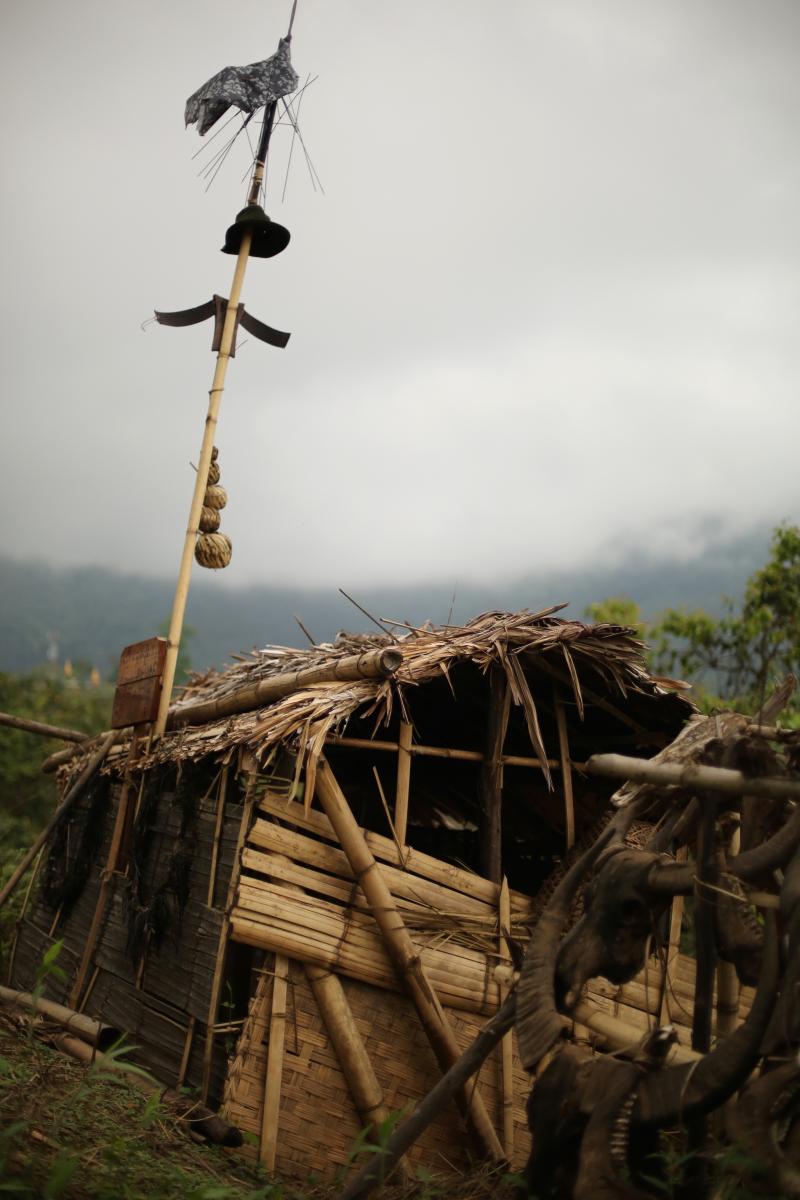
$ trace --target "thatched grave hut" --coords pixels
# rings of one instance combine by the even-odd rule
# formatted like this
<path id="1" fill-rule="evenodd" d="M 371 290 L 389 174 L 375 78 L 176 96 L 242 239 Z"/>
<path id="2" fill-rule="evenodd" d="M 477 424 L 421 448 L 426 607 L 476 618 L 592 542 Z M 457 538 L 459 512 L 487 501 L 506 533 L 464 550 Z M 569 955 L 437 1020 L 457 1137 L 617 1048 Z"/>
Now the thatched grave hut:
<path id="1" fill-rule="evenodd" d="M 192 1088 L 259 1140 L 262 1160 L 280 1171 L 329 1173 L 345 1163 L 360 1130 L 419 1099 L 498 1005 L 512 974 L 506 933 L 520 940 L 562 872 L 607 812 L 613 783 L 582 774 L 581 765 L 592 752 L 618 749 L 648 758 L 675 737 L 694 709 L 672 684 L 649 675 L 633 630 L 560 619 L 551 611 L 486 614 L 466 624 L 351 637 L 304 649 L 267 648 L 192 683 L 170 714 L 169 733 L 156 744 L 126 734 L 47 847 L 19 926 L 11 967 L 13 986 L 30 989 L 43 955 L 56 938 L 64 940 L 59 962 L 67 977 L 45 979 L 46 994 L 127 1031 L 139 1061 L 167 1085 Z M 435 1171 L 461 1170 L 470 1150 L 504 1147 L 517 1165 L 528 1153 L 524 1108 L 529 1082 L 509 1041 L 485 1064 L 469 1101 L 468 1139 L 456 1105 L 429 1128 L 411 1155 Z M 619 989 L 598 985 L 578 1011 L 578 1034 L 608 1038 L 642 1024 L 665 1003 L 658 968 Z M 57 757 L 62 791 L 76 779 L 93 749 L 85 744 Z M 673 1019 L 684 1026 L 679 995 Z M 677 963 L 672 988 L 683 987 Z"/>

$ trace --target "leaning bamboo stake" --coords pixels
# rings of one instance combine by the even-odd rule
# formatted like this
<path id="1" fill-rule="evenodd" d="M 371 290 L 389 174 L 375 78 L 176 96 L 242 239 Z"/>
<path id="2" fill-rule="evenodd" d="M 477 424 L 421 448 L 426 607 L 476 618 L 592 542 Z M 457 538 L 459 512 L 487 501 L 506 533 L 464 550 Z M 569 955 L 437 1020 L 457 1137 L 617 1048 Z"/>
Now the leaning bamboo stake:
<path id="1" fill-rule="evenodd" d="M 592 755 L 585 765 L 585 770 L 591 774 L 637 782 L 738 795 L 747 794 L 774 798 L 800 799 L 800 783 L 782 778 L 748 778 L 738 771 L 730 769 L 690 764 L 686 765 L 666 763 L 657 764 L 645 759 L 612 754 Z"/>
<path id="2" fill-rule="evenodd" d="M 6 713 L 0 711 L 0 726 L 4 726 L 46 737 L 55 738 L 76 743 L 80 743 L 87 740 L 91 736 L 83 732 L 55 726 Z"/>
<path id="3" fill-rule="evenodd" d="M 132 786 L 132 767 L 138 755 L 139 741 L 135 734 L 130 743 L 124 777 L 122 782 L 115 821 L 113 829 L 105 868 L 102 873 L 100 887 L 91 925 L 85 942 L 82 956 L 69 999 L 70 1006 L 80 1008 L 81 993 L 89 970 L 105 914 L 106 908 L 114 883 L 114 874 L 116 870 L 126 824 Z"/>
<path id="4" fill-rule="evenodd" d="M 107 1048 L 120 1039 L 121 1030 L 95 1020 L 64 1005 L 48 1000 L 43 997 L 5 987 L 0 987 L 0 1002 L 10 1007 L 27 1011 L 56 1024 L 66 1032 L 73 1034 L 89 1044 L 102 1050 Z"/>
<path id="5" fill-rule="evenodd" d="M 512 1161 L 514 1148 L 514 1091 L 513 1054 L 513 1031 L 509 1030 L 502 1038 L 501 1047 L 501 1071 L 503 1127 L 503 1145 L 507 1160 Z M 510 896 L 507 879 L 504 875 L 500 890 L 499 909 L 499 954 L 503 969 L 511 975 L 511 958 L 506 936 L 511 930 Z M 507 999 L 510 991 L 509 984 L 500 982 L 501 1008 Z"/>
<path id="6" fill-rule="evenodd" d="M 413 731 L 411 723 L 406 721 L 401 721 L 398 739 L 398 755 L 394 823 L 394 827 L 398 842 L 401 847 L 405 845 L 407 836 L 408 812 L 410 789 L 411 757 L 411 750 Z"/>
<path id="7" fill-rule="evenodd" d="M 418 952 L 409 935 L 377 863 L 327 762 L 321 759 L 317 777 L 317 795 L 349 860 L 351 868 L 367 899 L 389 955 L 404 981 L 429 1041 L 442 1069 L 446 1071 L 459 1057 L 459 1047 L 443 1009 L 424 972 Z M 503 1161 L 503 1150 L 477 1089 L 467 1090 L 462 1088 L 459 1094 L 459 1106 L 476 1136 L 482 1150 L 498 1162 Z"/>
<path id="8" fill-rule="evenodd" d="M 276 1159 L 279 1124 L 279 1113 L 283 1066 L 287 1012 L 286 1008 L 289 961 L 284 955 L 276 954 L 275 958 L 268 1045 L 259 1152 L 259 1160 L 267 1171 L 274 1171 Z"/>
<path id="9" fill-rule="evenodd" d="M 13 971 L 22 922 L 26 914 L 32 890 L 40 868 L 44 852 L 44 846 L 39 851 L 33 864 L 25 891 L 19 915 L 16 921 L 8 963 L 6 979 L 9 985 L 13 978 Z"/>
<path id="10" fill-rule="evenodd" d="M 509 719 L 511 695 L 505 671 L 494 665 L 489 674 L 489 698 L 486 723 L 485 755 L 481 770 L 480 789 L 480 802 L 483 819 L 481 874 L 500 885 L 502 874 L 502 806 L 503 774 L 502 753 Z"/>
<path id="11" fill-rule="evenodd" d="M 118 731 L 111 731 L 105 738 L 98 749 L 91 758 L 76 782 L 68 791 L 63 800 L 46 826 L 38 836 L 0 893 L 0 908 L 5 903 L 27 871 L 34 859 L 46 842 L 57 825 L 80 796 L 101 765 L 112 745 L 118 736 Z"/>
<path id="12" fill-rule="evenodd" d="M 733 1032 L 737 1025 L 740 990 L 739 981 L 734 964 L 718 958 L 717 965 L 717 990 L 715 1034 L 717 1038 Z M 739 853 L 741 837 L 738 825 L 732 833 L 727 852 L 731 857 Z"/>
<path id="13" fill-rule="evenodd" d="M 562 780 L 565 808 L 566 848 L 569 852 L 575 842 L 575 821 L 573 787 L 571 763 L 566 716 L 564 705 L 556 689 L 554 689 L 554 700 L 562 775 Z"/>

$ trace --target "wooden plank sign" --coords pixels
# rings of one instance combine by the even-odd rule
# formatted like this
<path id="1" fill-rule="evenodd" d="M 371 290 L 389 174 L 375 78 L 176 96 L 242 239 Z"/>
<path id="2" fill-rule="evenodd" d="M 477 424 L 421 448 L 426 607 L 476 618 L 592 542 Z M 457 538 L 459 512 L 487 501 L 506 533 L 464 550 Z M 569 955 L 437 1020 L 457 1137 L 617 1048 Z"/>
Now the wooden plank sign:
<path id="1" fill-rule="evenodd" d="M 112 729 L 153 722 L 156 718 L 161 694 L 163 672 L 166 655 L 167 639 L 162 637 L 154 637 L 126 647 L 121 654 L 111 720 Z"/>

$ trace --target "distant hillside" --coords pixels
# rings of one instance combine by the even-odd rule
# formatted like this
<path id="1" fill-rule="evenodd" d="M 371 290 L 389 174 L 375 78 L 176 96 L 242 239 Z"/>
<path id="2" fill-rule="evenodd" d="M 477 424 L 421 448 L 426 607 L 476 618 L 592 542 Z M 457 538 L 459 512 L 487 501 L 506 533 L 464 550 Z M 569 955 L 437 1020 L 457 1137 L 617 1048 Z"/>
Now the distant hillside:
<path id="1" fill-rule="evenodd" d="M 174 581 L 127 575 L 100 568 L 59 568 L 0 558 L 0 670 L 22 673 L 44 663 L 49 649 L 59 659 L 86 660 L 113 677 L 121 647 L 159 631 L 169 617 Z M 570 601 L 570 614 L 581 618 L 588 603 L 621 593 L 634 598 L 649 617 L 670 606 L 704 607 L 717 612 L 722 594 L 738 597 L 749 574 L 766 560 L 771 530 L 764 530 L 718 546 L 693 563 L 654 562 L 633 558 L 614 569 L 576 567 L 570 571 L 529 573 L 509 582 L 458 586 L 452 616 L 460 621 L 489 608 L 514 609 Z M 196 631 L 188 649 L 194 668 L 222 664 L 229 654 L 269 643 L 301 645 L 305 640 L 292 616 L 297 612 L 317 640 L 330 640 L 340 628 L 366 629 L 370 622 L 332 588 L 324 590 L 273 588 L 266 585 L 231 588 L 198 572 L 192 585 L 186 622 Z M 359 588 L 354 597 L 375 615 L 420 622 L 446 620 L 452 601 L 453 583 Z M 345 567 L 340 584 L 349 591 Z"/>

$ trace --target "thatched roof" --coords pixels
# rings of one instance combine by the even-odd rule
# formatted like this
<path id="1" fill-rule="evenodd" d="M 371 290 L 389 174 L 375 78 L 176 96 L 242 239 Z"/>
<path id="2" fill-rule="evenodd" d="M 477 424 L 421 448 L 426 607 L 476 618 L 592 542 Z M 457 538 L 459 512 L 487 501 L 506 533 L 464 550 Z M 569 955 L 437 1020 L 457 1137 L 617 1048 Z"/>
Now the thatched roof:
<path id="1" fill-rule="evenodd" d="M 532 669 L 559 680 L 573 696 L 580 720 L 586 704 L 598 704 L 613 712 L 614 700 L 635 714 L 642 728 L 654 728 L 647 719 L 658 712 L 656 726 L 679 726 L 695 710 L 685 698 L 674 694 L 687 685 L 650 675 L 643 660 L 644 647 L 633 629 L 610 624 L 590 625 L 554 616 L 563 605 L 536 612 L 487 612 L 460 626 L 395 627 L 398 634 L 340 634 L 336 641 L 302 648 L 268 647 L 239 660 L 226 670 L 194 677 L 173 710 L 178 715 L 190 705 L 231 696 L 262 680 L 336 662 L 353 655 L 390 646 L 402 656 L 398 669 L 388 678 L 325 682 L 300 688 L 269 705 L 166 735 L 149 758 L 151 762 L 190 759 L 247 748 L 263 763 L 281 743 L 316 759 L 330 733 L 341 733 L 351 716 L 371 717 L 377 728 L 388 723 L 398 708 L 405 714 L 414 689 L 436 679 L 448 679 L 457 665 L 468 661 L 485 673 L 494 662 L 506 672 L 514 704 L 522 706 L 533 748 L 546 760 L 530 673 Z"/>

